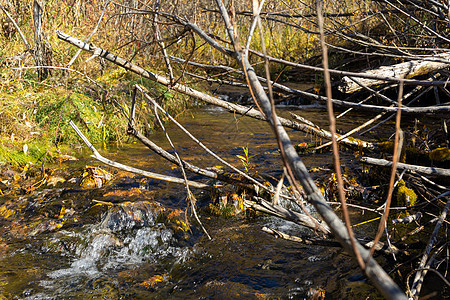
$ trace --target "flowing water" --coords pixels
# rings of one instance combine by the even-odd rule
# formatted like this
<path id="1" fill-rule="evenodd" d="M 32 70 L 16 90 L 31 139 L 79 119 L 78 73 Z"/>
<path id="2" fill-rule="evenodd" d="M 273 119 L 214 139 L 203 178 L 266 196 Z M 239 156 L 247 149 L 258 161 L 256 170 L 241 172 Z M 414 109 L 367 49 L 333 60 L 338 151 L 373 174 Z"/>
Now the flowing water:
<path id="1" fill-rule="evenodd" d="M 171 298 L 194 299 L 257 299 L 288 298 L 303 299 L 323 289 L 327 298 L 360 297 L 372 290 L 359 275 L 359 271 L 347 255 L 338 248 L 305 245 L 278 239 L 263 232 L 260 228 L 267 226 L 295 235 L 311 233 L 300 226 L 268 216 L 258 215 L 250 219 L 243 216 L 225 217 L 208 214 L 204 209 L 209 203 L 208 193 L 195 191 L 202 221 L 213 239 L 208 240 L 191 217 L 190 231 L 185 219 L 186 193 L 182 186 L 156 181 L 132 174 L 105 168 L 114 174 L 114 179 L 101 188 L 87 189 L 80 187 L 79 181 L 84 165 L 97 165 L 84 147 L 79 154 L 83 158 L 76 162 L 66 164 L 62 172 L 69 181 L 54 188 L 48 187 L 31 195 L 0 198 L 2 210 L 0 245 L 0 299 L 166 299 Z M 242 147 L 248 145 L 252 163 L 261 176 L 280 178 L 282 171 L 281 161 L 275 140 L 268 125 L 263 122 L 231 114 L 220 109 L 207 107 L 188 112 L 178 120 L 193 134 L 219 155 L 236 166 L 242 167 L 237 155 L 243 155 Z M 180 172 L 148 149 L 138 144 L 115 146 L 100 152 L 105 156 L 116 161 L 150 171 L 181 177 Z M 203 167 L 212 167 L 220 164 L 200 149 L 188 137 L 171 124 L 167 128 L 181 158 Z M 302 157 L 307 167 L 330 169 L 332 161 L 329 154 L 307 154 Z M 310 109 L 301 112 L 304 117 L 314 121 L 320 126 L 326 126 L 325 112 L 321 109 Z M 304 133 L 288 131 L 294 143 L 309 142 L 314 139 Z M 171 149 L 163 133 L 159 131 L 149 138 L 164 148 Z M 343 163 L 351 165 L 354 157 L 351 153 L 342 154 Z M 351 122 L 339 124 L 340 128 L 346 129 L 352 126 Z M 196 175 L 188 177 L 193 180 L 205 181 Z M 357 222 L 359 212 L 354 215 Z"/>

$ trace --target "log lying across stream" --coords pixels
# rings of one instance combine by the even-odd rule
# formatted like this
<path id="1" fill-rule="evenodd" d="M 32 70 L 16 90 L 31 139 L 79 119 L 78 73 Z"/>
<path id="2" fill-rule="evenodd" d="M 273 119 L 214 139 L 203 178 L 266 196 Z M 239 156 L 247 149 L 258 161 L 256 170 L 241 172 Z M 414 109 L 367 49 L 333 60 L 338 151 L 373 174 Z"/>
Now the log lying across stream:
<path id="1" fill-rule="evenodd" d="M 428 167 L 408 164 L 402 163 L 397 163 L 397 169 L 404 170 L 412 172 L 416 172 L 428 175 L 441 176 L 446 177 L 450 177 L 450 170 L 441 168 L 433 167 Z M 367 157 L 363 157 L 359 160 L 363 163 L 380 166 L 387 167 L 392 167 L 392 161 L 381 159 Z"/>
<path id="2" fill-rule="evenodd" d="M 382 66 L 376 69 L 364 71 L 360 75 L 364 75 L 396 78 L 403 79 L 407 79 L 422 75 L 428 74 L 434 71 L 442 69 L 450 66 L 450 53 L 444 53 L 438 55 L 425 58 L 422 60 L 414 60 L 388 66 Z M 339 88 L 340 92 L 351 93 L 360 90 L 365 86 L 367 87 L 386 83 L 386 80 L 366 78 L 357 78 L 346 76 L 342 78 Z"/>

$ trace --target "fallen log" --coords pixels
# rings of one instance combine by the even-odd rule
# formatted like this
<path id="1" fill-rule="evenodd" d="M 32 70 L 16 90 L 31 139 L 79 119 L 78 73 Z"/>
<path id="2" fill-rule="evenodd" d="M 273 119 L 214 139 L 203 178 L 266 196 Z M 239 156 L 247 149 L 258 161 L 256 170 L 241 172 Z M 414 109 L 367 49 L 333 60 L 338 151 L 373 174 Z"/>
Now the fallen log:
<path id="1" fill-rule="evenodd" d="M 382 66 L 376 69 L 361 72 L 361 75 L 365 75 L 385 77 L 404 79 L 407 79 L 422 75 L 425 75 L 434 71 L 442 69 L 450 66 L 450 53 L 443 53 L 438 55 L 429 57 L 422 60 L 415 60 L 387 66 Z M 372 86 L 386 83 L 386 80 L 379 79 L 359 78 L 356 82 L 352 77 L 346 76 L 342 78 L 340 86 L 337 88 L 344 93 L 352 93 L 359 90 L 364 86 Z"/>
<path id="2" fill-rule="evenodd" d="M 428 167 L 408 164 L 402 163 L 397 163 L 397 169 L 416 172 L 428 175 L 443 176 L 450 177 L 450 169 L 446 169 L 433 167 Z M 387 167 L 392 167 L 392 161 L 367 157 L 363 157 L 359 160 L 363 163 L 380 166 Z"/>
<path id="3" fill-rule="evenodd" d="M 69 124 L 88 147 L 92 152 L 92 157 L 107 165 L 129 172 L 148 177 L 154 179 L 174 183 L 181 184 L 185 184 L 186 182 L 184 179 L 146 171 L 124 165 L 108 159 L 102 156 L 90 142 L 83 134 L 75 124 L 70 119 Z M 210 185 L 198 182 L 188 180 L 187 183 L 189 186 L 201 189 L 210 190 L 214 189 Z"/>
<path id="4" fill-rule="evenodd" d="M 249 108 L 241 105 L 222 100 L 218 98 L 199 91 L 180 83 L 171 84 L 170 80 L 162 76 L 142 68 L 99 47 L 97 47 L 92 44 L 85 43 L 76 38 L 57 30 L 58 38 L 63 40 L 83 50 L 93 53 L 93 57 L 98 56 L 137 74 L 143 77 L 169 87 L 170 89 L 200 100 L 206 103 L 221 107 L 231 112 L 255 118 L 261 120 L 266 120 L 265 116 L 259 111 L 253 108 Z M 305 131 L 310 129 L 305 125 L 280 117 L 278 117 L 279 122 L 284 126 L 297 130 Z"/>

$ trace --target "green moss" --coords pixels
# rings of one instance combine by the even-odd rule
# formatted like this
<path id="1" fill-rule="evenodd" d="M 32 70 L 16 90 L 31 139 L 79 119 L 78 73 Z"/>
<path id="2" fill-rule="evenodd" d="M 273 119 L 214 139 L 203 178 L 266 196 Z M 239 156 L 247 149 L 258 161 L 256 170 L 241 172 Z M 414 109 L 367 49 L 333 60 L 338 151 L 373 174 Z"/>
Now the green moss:
<path id="1" fill-rule="evenodd" d="M 24 165 L 28 163 L 29 162 L 30 158 L 24 155 L 23 150 L 22 153 L 16 150 L 11 149 L 2 145 L 0 145 L 0 162 L 4 163 L 8 162 L 11 163 L 16 166 L 20 165 Z"/>
<path id="2" fill-rule="evenodd" d="M 433 151 L 429 152 L 429 156 L 431 160 L 436 161 L 442 162 L 450 160 L 450 150 L 449 148 L 441 147 L 443 148 L 439 148 L 432 150 Z"/>
<path id="3" fill-rule="evenodd" d="M 43 136 L 54 140 L 56 132 L 58 135 L 57 142 L 63 144 L 74 144 L 80 142 L 78 137 L 68 123 L 69 120 L 73 120 L 90 141 L 94 144 L 98 144 L 110 142 L 125 138 L 127 126 L 126 119 L 119 114 L 115 113 L 115 109 L 111 103 L 104 103 L 90 95 L 77 92 L 70 92 L 63 89 L 53 89 L 51 92 L 39 94 L 36 101 L 37 107 L 32 117 L 38 128 L 42 130 Z"/>
<path id="4" fill-rule="evenodd" d="M 387 141 L 383 142 L 377 143 L 378 148 L 384 152 L 392 152 L 394 148 L 394 143 L 391 141 Z"/>
<path id="5" fill-rule="evenodd" d="M 98 82 L 103 83 L 108 85 L 115 84 L 121 79 L 123 79 L 126 74 L 127 74 L 127 70 L 123 68 L 115 68 L 117 69 L 109 70 L 102 76 L 96 79 Z"/>
<path id="6" fill-rule="evenodd" d="M 0 163 L 10 163 L 15 166 L 23 166 L 29 163 L 36 164 L 42 160 L 45 153 L 50 146 L 39 145 L 35 142 L 32 144 L 27 144 L 27 153 L 25 154 L 23 150 L 23 143 L 11 143 L 9 142 L 4 145 L 0 145 Z M 47 156 L 47 161 L 51 162 L 52 158 Z"/>
<path id="7" fill-rule="evenodd" d="M 417 201 L 417 194 L 411 189 L 407 187 L 406 187 L 405 183 L 402 179 L 398 184 L 397 195 L 397 205 L 402 206 L 412 206 L 416 205 Z"/>
<path id="8" fill-rule="evenodd" d="M 8 96 L 3 97 L 4 93 L 0 92 L 3 100 L 0 104 L 0 139 L 2 139 L 2 146 L 0 150 L 0 161 L 9 162 L 15 165 L 23 165 L 29 162 L 36 163 L 40 161 L 47 150 L 53 146 L 56 141 L 60 150 L 68 150 L 73 149 L 73 145 L 80 144 L 80 140 L 68 123 L 71 118 L 93 144 L 104 144 L 120 140 L 122 142 L 128 139 L 127 132 L 127 121 L 118 111 L 111 101 L 102 101 L 96 94 L 73 90 L 69 90 L 63 87 L 53 87 L 49 88 L 42 85 L 30 84 L 25 84 L 21 87 L 11 91 L 12 97 Z M 23 151 L 24 143 L 28 146 L 28 156 Z M 47 162 L 51 160 L 48 156 Z"/>

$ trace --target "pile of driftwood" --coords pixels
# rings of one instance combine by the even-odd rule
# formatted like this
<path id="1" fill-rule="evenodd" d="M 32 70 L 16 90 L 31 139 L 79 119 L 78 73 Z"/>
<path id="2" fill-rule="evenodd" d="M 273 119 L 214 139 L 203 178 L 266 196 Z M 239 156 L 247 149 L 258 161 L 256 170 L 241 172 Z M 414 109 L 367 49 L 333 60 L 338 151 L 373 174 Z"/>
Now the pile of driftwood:
<path id="1" fill-rule="evenodd" d="M 446 68 L 450 65 L 449 54 L 444 51 L 433 50 L 436 54 L 422 56 L 398 55 L 404 62 L 382 66 L 367 71 L 351 72 L 329 69 L 327 46 L 325 36 L 334 34 L 340 37 L 346 26 L 334 31 L 325 26 L 320 1 L 317 7 L 317 14 L 308 17 L 317 20 L 316 24 L 322 47 L 322 67 L 287 61 L 267 54 L 262 38 L 262 53 L 249 48 L 256 28 L 263 37 L 262 19 L 277 17 L 263 12 L 264 2 L 254 4 L 253 13 L 240 12 L 253 18 L 244 45 L 237 32 L 236 11 L 218 0 L 214 12 L 220 15 L 228 37 L 226 43 L 218 37 L 208 33 L 188 19 L 157 9 L 152 10 L 127 7 L 129 13 L 151 15 L 154 23 L 155 35 L 167 68 L 167 77 L 143 68 L 106 50 L 57 31 L 59 38 L 99 58 L 109 61 L 178 92 L 212 105 L 219 106 L 231 112 L 266 121 L 271 125 L 277 139 L 286 174 L 292 188 L 292 194 L 280 194 L 281 186 L 268 187 L 222 159 L 191 134 L 171 116 L 140 85 L 134 85 L 133 100 L 130 111 L 123 111 L 129 121 L 129 133 L 158 154 L 181 168 L 184 178 L 175 178 L 129 167 L 102 157 L 76 126 L 71 124 L 78 134 L 90 148 L 96 158 L 106 164 L 157 179 L 185 185 L 188 199 L 197 221 L 201 225 L 195 209 L 195 197 L 189 188 L 214 189 L 209 184 L 188 180 L 188 171 L 252 190 L 254 195 L 243 202 L 248 207 L 275 215 L 313 229 L 319 236 L 314 238 L 293 237 L 269 228 L 263 229 L 275 236 L 305 243 L 327 245 L 339 244 L 352 254 L 365 274 L 385 297 L 391 299 L 407 299 L 405 293 L 372 256 L 375 251 L 383 251 L 395 256 L 400 250 L 391 243 L 388 233 L 385 244 L 380 241 L 382 234 L 387 231 L 387 224 L 401 224 L 414 222 L 427 213 L 427 207 L 434 206 L 440 211 L 426 224 L 435 226 L 417 267 L 406 278 L 406 290 L 411 297 L 418 298 L 425 274 L 431 270 L 440 275 L 437 270 L 445 260 L 438 260 L 448 249 L 448 241 L 442 240 L 440 232 L 442 226 L 447 227 L 446 217 L 450 204 L 448 181 L 450 170 L 446 168 L 399 163 L 404 140 L 400 127 L 401 115 L 406 114 L 417 116 L 430 115 L 441 119 L 441 124 L 444 162 L 448 150 L 449 138 L 447 128 L 448 115 L 450 107 L 441 95 L 447 93 Z M 352 137 L 356 133 L 363 135 L 362 130 L 369 131 L 379 124 L 382 117 L 384 122 L 392 118 L 397 119 L 390 160 L 362 156 L 361 163 L 391 168 L 386 200 L 379 208 L 362 208 L 379 214 L 381 218 L 378 232 L 372 241 L 362 241 L 354 235 L 348 213 L 339 161 L 338 143 L 354 149 L 363 149 L 368 153 L 381 149 L 379 144 Z M 157 112 L 164 115 L 173 122 L 207 152 L 240 177 L 223 174 L 193 165 L 183 160 L 177 153 L 173 143 L 173 154 L 159 147 L 140 132 L 135 123 L 135 98 L 138 93 L 144 96 Z M 338 190 L 339 203 L 343 212 L 344 222 L 338 217 L 313 180 L 286 132 L 285 127 L 310 133 L 331 141 L 316 148 L 332 147 Z M 235 63 L 239 69 L 228 66 L 214 66 L 169 56 L 158 26 L 158 18 L 163 18 L 195 36 Z M 185 71 L 183 75 L 214 82 L 248 87 L 255 107 L 248 107 L 233 103 L 195 89 L 176 80 L 172 66 L 173 62 L 206 70 L 239 74 L 244 81 L 239 83 L 211 78 Z M 326 130 L 301 116 L 292 114 L 290 119 L 277 116 L 273 96 L 274 90 L 287 95 L 297 95 L 327 104 L 330 121 L 330 130 Z M 287 67 L 323 73 L 325 94 L 299 90 L 279 83 L 270 79 L 269 64 L 281 64 Z M 407 216 L 388 222 L 393 190 L 407 176 L 428 203 L 415 206 L 405 205 L 402 209 L 409 212 Z M 342 135 L 336 133 L 333 105 L 349 109 L 339 115 L 340 118 L 350 110 L 364 110 L 378 112 L 376 116 Z M 307 202 L 313 205 L 323 220 L 314 219 L 307 211 L 300 213 L 288 210 L 278 205 L 280 196 L 302 205 Z M 429 1 L 431 9 L 415 1 L 410 2 L 422 9 L 426 9 L 448 21 L 448 7 L 436 1 Z M 265 66 L 265 76 L 258 76 L 250 60 L 250 55 L 261 58 Z M 435 93 L 435 105 L 411 106 L 429 93 Z M 344 38 L 363 44 L 371 39 L 356 34 Z M 447 39 L 420 21 L 415 19 L 437 38 Z M 333 85 L 340 91 L 341 99 L 332 98 Z M 405 237 L 424 229 L 424 224 Z M 332 76 L 340 76 L 340 80 L 331 83 Z M 393 6 L 400 13 L 405 12 L 405 8 Z M 372 42 L 372 47 L 386 48 L 381 45 Z M 410 50 L 397 47 L 395 51 L 404 52 Z M 413 274 L 414 278 L 410 285 L 409 279 Z M 353 100 L 363 97 L 362 102 Z M 382 100 L 388 105 L 379 105 Z M 368 104 L 375 99 L 376 103 Z"/>

